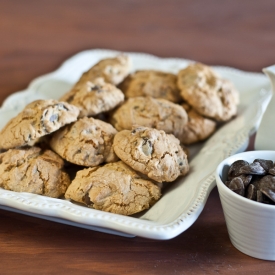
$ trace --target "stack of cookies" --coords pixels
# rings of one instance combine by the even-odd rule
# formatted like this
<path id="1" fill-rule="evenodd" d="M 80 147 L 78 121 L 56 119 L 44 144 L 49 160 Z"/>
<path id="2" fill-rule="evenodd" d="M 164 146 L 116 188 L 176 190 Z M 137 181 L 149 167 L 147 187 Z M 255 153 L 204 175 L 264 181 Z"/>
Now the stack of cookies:
<path id="1" fill-rule="evenodd" d="M 116 57 L 102 60 L 85 72 L 71 90 L 58 100 L 38 100 L 27 105 L 21 113 L 10 121 L 0 132 L 0 187 L 17 192 L 26 192 L 58 198 L 63 197 L 99 210 L 126 215 L 131 215 L 147 209 L 160 199 L 162 183 L 170 183 L 189 172 L 188 159 L 185 146 L 204 140 L 215 131 L 217 123 L 229 121 L 237 113 L 238 93 L 230 82 L 221 78 L 208 66 L 197 63 L 191 64 L 176 75 L 169 73 L 151 70 L 137 71 L 129 75 L 131 69 L 129 57 L 121 55 Z M 66 170 L 71 169 L 73 164 L 79 172 L 71 179 Z"/>

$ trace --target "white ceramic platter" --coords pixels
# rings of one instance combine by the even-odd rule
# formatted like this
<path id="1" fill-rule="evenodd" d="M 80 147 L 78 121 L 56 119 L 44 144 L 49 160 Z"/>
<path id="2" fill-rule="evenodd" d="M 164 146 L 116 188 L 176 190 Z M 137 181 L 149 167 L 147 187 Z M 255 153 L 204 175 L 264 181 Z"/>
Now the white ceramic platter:
<path id="1" fill-rule="evenodd" d="M 264 111 L 271 97 L 271 91 L 268 79 L 262 74 L 245 72 L 231 68 L 219 67 L 212 67 L 223 77 L 231 80 L 240 92 L 240 103 L 237 117 L 220 128 L 207 142 L 191 147 L 190 173 L 185 178 L 180 178 L 165 189 L 162 198 L 150 209 L 138 215 L 130 217 L 99 211 L 61 199 L 55 199 L 33 194 L 12 192 L 0 189 L 0 208 L 54 221 L 94 230 L 131 237 L 138 236 L 154 239 L 170 239 L 182 233 L 194 223 L 203 209 L 210 192 L 215 185 L 215 171 L 217 166 L 222 160 L 231 155 L 246 149 L 250 135 L 256 131 Z M 57 99 L 71 87 L 79 78 L 81 74 L 101 59 L 117 55 L 119 52 L 108 50 L 88 50 L 75 55 L 62 64 L 60 68 L 54 72 L 35 79 L 26 90 L 13 94 L 5 100 L 0 111 L 0 129 L 28 103 L 34 100 L 52 98 Z M 190 60 L 171 58 L 159 58 L 151 55 L 140 53 L 127 53 L 132 60 L 132 71 L 140 69 L 155 69 L 175 73 L 180 69 L 186 67 Z"/>

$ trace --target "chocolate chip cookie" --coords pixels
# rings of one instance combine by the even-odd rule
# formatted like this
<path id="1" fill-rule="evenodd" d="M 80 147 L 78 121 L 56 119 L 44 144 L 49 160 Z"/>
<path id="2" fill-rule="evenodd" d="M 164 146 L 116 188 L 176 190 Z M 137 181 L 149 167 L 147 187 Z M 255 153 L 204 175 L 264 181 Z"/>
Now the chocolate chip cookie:
<path id="1" fill-rule="evenodd" d="M 101 167 L 95 167 L 89 168 L 79 171 L 69 187 L 65 195 L 65 199 L 70 199 L 74 201 L 82 203 L 99 210 L 125 215 L 131 215 L 147 209 L 155 203 L 161 197 L 161 191 L 160 187 L 152 181 L 145 178 L 121 161 L 113 163 L 107 164 Z"/>
<path id="2" fill-rule="evenodd" d="M 164 99 L 156 99 L 148 96 L 146 97 L 138 97 L 129 99 L 123 104 L 113 112 L 110 121 L 118 131 L 125 130 L 123 129 L 131 130 L 133 125 L 139 125 L 152 128 L 155 128 L 159 130 L 163 130 L 167 133 L 173 134 L 179 138 L 182 134 L 184 128 L 187 122 L 187 114 L 185 110 L 179 105 L 175 104 Z"/>
<path id="3" fill-rule="evenodd" d="M 118 160 L 113 150 L 113 140 L 114 136 L 117 132 L 110 124 L 97 119 L 84 117 L 73 123 L 64 127 L 53 134 L 50 143 L 51 148 L 63 158 L 72 163 L 84 166 L 96 166 L 104 162 L 113 162 Z"/>
<path id="4" fill-rule="evenodd" d="M 53 132 L 57 130 L 63 126 L 72 122 L 76 121 L 79 114 L 79 109 L 76 107 L 65 102 L 60 102 L 56 100 L 50 100 L 38 100 L 31 103 L 26 106 L 23 111 L 19 113 L 16 117 L 12 118 L 7 124 L 0 132 L 0 149 L 5 150 L 9 149 L 28 145 L 32 145 L 40 138 Z"/>
<path id="5" fill-rule="evenodd" d="M 129 73 L 131 65 L 130 58 L 125 55 L 119 55 L 116 57 L 103 59 L 93 66 L 86 72 L 82 74 L 82 75 L 76 84 L 72 88 L 69 94 L 76 93 L 80 90 L 85 86 L 87 82 L 94 82 L 95 79 L 99 78 L 103 78 L 104 82 L 109 83 L 114 85 L 118 85 Z M 60 99 L 63 101 L 67 101 L 68 94 L 66 94 Z"/>
<path id="6" fill-rule="evenodd" d="M 69 175 L 63 171 L 64 161 L 56 154 L 48 149 L 44 151 L 37 147 L 32 147 L 30 148 L 12 149 L 0 154 L 0 187 L 9 190 L 19 192 L 27 192 L 57 198 L 63 195 L 70 183 Z"/>
<path id="7" fill-rule="evenodd" d="M 220 121 L 227 121 L 237 114 L 237 105 L 239 101 L 239 94 L 230 81 L 221 78 L 209 67 L 203 64 L 195 63 L 178 72 L 178 87 L 180 88 L 183 99 L 197 111 L 201 115 Z"/>
<path id="8" fill-rule="evenodd" d="M 175 180 L 179 175 L 184 175 L 189 171 L 189 167 L 187 157 L 180 145 L 180 141 L 171 134 L 167 134 L 163 131 L 146 127 L 135 127 L 132 131 L 128 130 L 124 130 L 116 134 L 114 140 L 114 150 L 118 157 L 132 168 L 146 175 L 150 178 L 158 182 L 164 182 L 162 181 L 170 182 Z"/>
<path id="9" fill-rule="evenodd" d="M 137 71 L 129 76 L 122 82 L 120 86 L 119 86 L 124 93 L 126 98 L 129 98 L 141 96 L 150 96 L 156 98 L 162 98 L 168 100 L 172 102 L 177 103 L 182 101 L 179 90 L 177 86 L 177 76 L 173 74 L 154 70 L 141 70 Z"/>
<path id="10" fill-rule="evenodd" d="M 79 85 L 78 89 L 71 90 L 70 92 L 66 94 L 60 99 L 78 107 L 80 111 L 79 117 L 90 116 L 94 116 L 104 112 L 110 111 L 122 102 L 124 101 L 124 94 L 117 88 L 113 85 L 105 82 L 103 78 L 97 78 L 92 81 L 87 81 L 82 83 L 82 85 Z"/>

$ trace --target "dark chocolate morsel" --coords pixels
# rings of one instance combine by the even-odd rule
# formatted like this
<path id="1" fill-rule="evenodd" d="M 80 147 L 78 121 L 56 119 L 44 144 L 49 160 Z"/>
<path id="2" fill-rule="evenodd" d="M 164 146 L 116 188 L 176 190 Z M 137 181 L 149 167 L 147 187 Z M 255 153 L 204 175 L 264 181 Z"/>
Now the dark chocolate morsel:
<path id="1" fill-rule="evenodd" d="M 251 182 L 249 183 L 255 186 L 256 190 L 260 189 L 259 188 L 259 185 L 260 181 L 262 178 L 262 176 L 254 175 L 253 174 Z"/>
<path id="2" fill-rule="evenodd" d="M 265 175 L 266 173 L 265 169 L 261 166 L 259 162 L 254 162 L 248 165 L 242 166 L 239 171 L 240 174 L 244 174 L 261 175 Z"/>
<path id="3" fill-rule="evenodd" d="M 271 169 L 273 166 L 273 162 L 272 160 L 256 159 L 255 158 L 254 163 L 257 162 L 263 167 L 266 172 L 268 172 L 270 168 Z"/>
<path id="4" fill-rule="evenodd" d="M 89 193 L 88 193 L 84 196 L 83 200 L 84 199 L 85 204 L 89 206 L 93 205 L 92 201 L 90 200 Z"/>
<path id="5" fill-rule="evenodd" d="M 255 186 L 252 184 L 250 184 L 247 189 L 247 192 L 246 197 L 251 200 L 256 200 L 257 194 L 257 192 Z"/>
<path id="6" fill-rule="evenodd" d="M 244 174 L 237 176 L 242 179 L 244 186 L 245 187 L 247 187 L 250 183 L 252 179 L 253 176 L 251 175 L 247 175 Z"/>
<path id="7" fill-rule="evenodd" d="M 244 191 L 245 191 L 243 182 L 241 178 L 237 177 L 235 178 L 233 178 L 230 182 L 228 186 L 229 189 L 242 196 L 244 196 Z"/>
<path id="8" fill-rule="evenodd" d="M 231 165 L 228 172 L 228 180 L 230 180 L 239 175 L 240 174 L 239 171 L 241 167 L 250 164 L 246 161 L 242 160 L 238 160 L 231 164 Z"/>
<path id="9" fill-rule="evenodd" d="M 143 139 L 142 148 L 143 153 L 147 156 L 151 155 L 153 150 L 152 143 L 148 138 L 144 137 Z"/>
<path id="10" fill-rule="evenodd" d="M 259 186 L 259 190 L 267 196 L 273 201 L 275 202 L 275 176 L 269 175 L 265 176 L 260 180 Z"/>

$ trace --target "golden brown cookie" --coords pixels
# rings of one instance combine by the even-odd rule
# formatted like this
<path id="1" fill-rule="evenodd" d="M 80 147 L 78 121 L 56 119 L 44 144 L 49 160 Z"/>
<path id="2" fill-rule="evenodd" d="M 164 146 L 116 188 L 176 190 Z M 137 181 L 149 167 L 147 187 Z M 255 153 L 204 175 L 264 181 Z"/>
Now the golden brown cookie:
<path id="1" fill-rule="evenodd" d="M 110 124 L 97 119 L 84 117 L 73 123 L 64 127 L 53 134 L 50 143 L 51 148 L 63 158 L 72 163 L 84 166 L 96 166 L 104 162 L 113 162 L 118 160 L 113 150 L 113 140 L 114 136 L 117 132 Z"/>
<path id="2" fill-rule="evenodd" d="M 128 56 L 124 55 L 120 55 L 113 58 L 107 58 L 100 61 L 89 69 L 87 72 L 83 73 L 78 82 L 74 85 L 70 91 L 63 96 L 60 100 L 67 101 L 67 99 L 71 94 L 79 92 L 79 90 L 83 89 L 87 82 L 94 82 L 94 80 L 98 78 L 102 78 L 105 82 L 113 85 L 117 85 L 129 74 L 130 68 L 130 60 Z"/>
<path id="3" fill-rule="evenodd" d="M 186 145 L 189 145 L 206 139 L 215 131 L 216 127 L 216 122 L 210 119 L 203 116 L 202 116 L 191 107 L 187 104 L 182 104 L 183 107 L 187 113 L 188 117 L 188 122 L 184 125 L 183 130 L 180 136 L 178 137 L 181 142 Z"/>
<path id="4" fill-rule="evenodd" d="M 58 102 L 60 101 L 49 99 L 51 100 L 38 100 L 31 103 L 26 106 L 23 111 L 19 113 L 16 117 L 12 118 L 7 124 L 0 132 L 0 150 L 3 149 L 5 150 L 22 146 L 32 145 L 40 138 L 53 132 L 57 130 L 63 126 L 72 122 L 76 121 L 80 110 L 76 107 L 65 102 Z"/>
<path id="5" fill-rule="evenodd" d="M 164 131 L 141 126 L 132 129 L 132 131 L 128 130 L 124 130 L 116 134 L 114 140 L 114 150 L 118 157 L 132 168 L 146 175 L 150 178 L 158 182 L 164 182 L 162 181 L 170 182 L 175 180 L 179 175 L 184 175 L 189 171 L 189 167 L 187 157 L 180 145 L 179 140 L 170 134 L 166 134 Z"/>
<path id="6" fill-rule="evenodd" d="M 11 149 L 6 152 L 0 154 L 0 187 L 9 190 L 19 192 L 27 192 L 57 198 L 63 195 L 70 183 L 69 175 L 63 171 L 64 161 L 56 154 L 49 150 L 42 151 L 39 147 L 30 147 L 32 148 L 16 149 Z"/>
<path id="7" fill-rule="evenodd" d="M 117 56 L 116 57 L 103 59 L 96 64 L 88 71 L 86 76 L 88 81 L 92 81 L 96 78 L 100 77 L 104 79 L 106 83 L 110 83 L 114 85 L 118 85 L 129 73 L 130 71 L 131 63 L 130 58 L 126 55 L 122 54 Z"/>
<path id="8" fill-rule="evenodd" d="M 89 81 L 84 82 L 83 85 L 80 85 L 78 90 L 76 89 L 72 90 L 66 94 L 60 99 L 78 107 L 80 111 L 79 117 L 90 116 L 94 116 L 104 112 L 110 111 L 122 102 L 124 101 L 124 94 L 117 88 L 113 85 L 105 82 L 103 78 L 98 78 L 93 80 L 93 82 Z"/>
<path id="9" fill-rule="evenodd" d="M 221 78 L 208 66 L 199 63 L 195 63 L 178 72 L 178 87 L 180 88 L 183 99 L 197 111 L 201 115 L 220 121 L 226 121 L 233 117 L 237 112 L 237 105 L 239 101 L 239 94 L 230 81 Z"/>
<path id="10" fill-rule="evenodd" d="M 86 169 L 79 171 L 69 187 L 65 195 L 65 199 L 70 199 L 77 202 L 83 203 L 96 209 L 123 215 L 131 215 L 147 209 L 155 203 L 161 197 L 161 188 L 150 180 L 146 179 L 121 161 L 113 163 L 107 164 L 101 167 L 95 167 Z"/>
<path id="11" fill-rule="evenodd" d="M 156 99 L 148 96 L 146 97 L 138 97 L 129 99 L 123 104 L 113 112 L 110 121 L 118 131 L 125 130 L 123 129 L 131 130 L 133 125 L 138 125 L 157 129 L 162 130 L 168 133 L 174 134 L 176 137 L 180 137 L 183 131 L 184 127 L 187 122 L 187 114 L 185 110 L 179 105 L 173 103 L 164 99 Z"/>
<path id="12" fill-rule="evenodd" d="M 156 98 L 162 98 L 170 101 L 176 103 L 178 103 L 182 101 L 179 90 L 177 86 L 177 76 L 173 74 L 154 70 L 141 70 L 134 73 L 129 76 L 121 83 L 120 88 L 124 93 L 126 98 L 129 98 L 143 96 L 150 96 Z"/>

